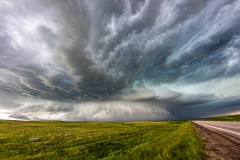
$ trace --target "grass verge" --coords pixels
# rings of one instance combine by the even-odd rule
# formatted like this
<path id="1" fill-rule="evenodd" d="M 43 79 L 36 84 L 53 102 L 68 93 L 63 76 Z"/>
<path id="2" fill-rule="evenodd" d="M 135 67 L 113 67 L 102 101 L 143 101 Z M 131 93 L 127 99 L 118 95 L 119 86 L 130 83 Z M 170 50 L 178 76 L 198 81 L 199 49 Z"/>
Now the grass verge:
<path id="1" fill-rule="evenodd" d="M 165 160 L 190 159 L 197 160 L 203 159 L 202 152 L 202 143 L 197 133 L 191 123 L 186 121 L 152 122 L 124 122 L 120 123 L 88 122 L 64 122 L 54 121 L 50 122 L 44 121 L 29 121 L 25 122 L 17 121 L 0 121 L 0 159 L 84 159 L 102 159 L 106 160 L 119 159 L 128 159 L 132 160 L 145 159 L 161 159 Z"/>
<path id="2" fill-rule="evenodd" d="M 216 121 L 240 121 L 240 114 L 238 115 L 230 115 L 226 116 L 214 117 L 201 119 L 201 120 Z"/>

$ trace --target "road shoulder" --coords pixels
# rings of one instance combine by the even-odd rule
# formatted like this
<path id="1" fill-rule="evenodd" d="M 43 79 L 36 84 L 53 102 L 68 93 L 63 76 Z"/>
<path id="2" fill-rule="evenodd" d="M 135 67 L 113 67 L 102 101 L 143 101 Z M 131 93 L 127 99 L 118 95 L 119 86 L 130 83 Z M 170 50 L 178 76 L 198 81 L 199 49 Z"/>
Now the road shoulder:
<path id="1" fill-rule="evenodd" d="M 196 127 L 202 138 L 205 143 L 204 147 L 206 159 L 209 160 L 220 160 L 224 159 L 231 160 L 239 160 L 240 158 L 240 145 L 216 133 L 201 126 L 197 124 L 193 123 L 195 127 Z"/>

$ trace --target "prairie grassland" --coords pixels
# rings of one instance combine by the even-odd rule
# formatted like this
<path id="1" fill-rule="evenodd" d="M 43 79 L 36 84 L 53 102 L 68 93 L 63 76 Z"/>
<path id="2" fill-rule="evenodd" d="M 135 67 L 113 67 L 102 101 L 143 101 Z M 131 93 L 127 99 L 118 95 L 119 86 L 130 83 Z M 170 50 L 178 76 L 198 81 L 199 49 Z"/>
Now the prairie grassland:
<path id="1" fill-rule="evenodd" d="M 217 117 L 205 118 L 201 120 L 215 121 L 240 121 L 240 114 L 236 115 L 232 115 L 224 116 Z"/>
<path id="2" fill-rule="evenodd" d="M 102 159 L 106 160 L 117 159 L 127 159 L 131 160 L 154 159 L 172 160 L 183 159 L 185 160 L 190 159 L 194 160 L 203 159 L 202 148 L 202 143 L 191 122 L 183 121 L 153 122 L 114 122 L 110 123 L 100 122 L 71 122 L 49 121 L 0 121 L 0 159 L 15 159 L 19 160 L 24 159 L 91 159 Z"/>

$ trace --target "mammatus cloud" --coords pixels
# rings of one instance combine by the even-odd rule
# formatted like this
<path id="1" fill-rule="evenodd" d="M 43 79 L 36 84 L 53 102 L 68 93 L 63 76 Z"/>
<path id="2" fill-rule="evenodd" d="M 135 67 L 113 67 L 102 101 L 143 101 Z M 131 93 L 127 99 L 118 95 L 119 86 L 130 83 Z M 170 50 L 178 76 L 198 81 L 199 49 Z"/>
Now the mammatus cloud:
<path id="1" fill-rule="evenodd" d="M 187 0 L 180 1 L 158 0 L 133 0 L 129 1 L 103 0 L 96 1 L 90 0 L 74 0 L 68 1 L 46 0 L 20 1 L 3 0 L 0 9 L 0 94 L 4 98 L 0 99 L 1 106 L 18 107 L 10 116 L 21 119 L 47 118 L 52 117 L 53 111 L 46 110 L 46 105 L 59 106 L 54 119 L 77 120 L 105 120 L 109 121 L 134 120 L 149 120 L 178 118 L 201 117 L 228 113 L 229 104 L 238 106 L 240 66 L 240 0 L 199 0 L 195 1 Z M 221 108 L 221 113 L 217 108 L 216 104 Z M 41 116 L 34 117 L 33 113 Z M 222 106 L 217 102 L 224 102 Z M 239 110 L 236 106 L 235 110 Z"/>

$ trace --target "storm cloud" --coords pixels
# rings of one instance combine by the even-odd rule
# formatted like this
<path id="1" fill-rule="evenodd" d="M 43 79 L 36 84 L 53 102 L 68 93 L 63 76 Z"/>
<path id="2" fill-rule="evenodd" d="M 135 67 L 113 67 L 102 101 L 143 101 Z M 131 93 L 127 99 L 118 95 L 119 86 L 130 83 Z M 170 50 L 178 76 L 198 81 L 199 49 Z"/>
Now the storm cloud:
<path id="1" fill-rule="evenodd" d="M 188 0 L 175 1 L 171 0 L 85 0 L 28 0 L 2 0 L 0 8 L 0 107 L 11 110 L 10 117 L 20 119 L 53 119 L 91 121 L 99 120 L 104 121 L 152 120 L 165 119 L 181 119 L 202 117 L 225 114 L 239 110 L 240 102 L 240 4 L 240 0 L 198 0 L 194 1 Z"/>

